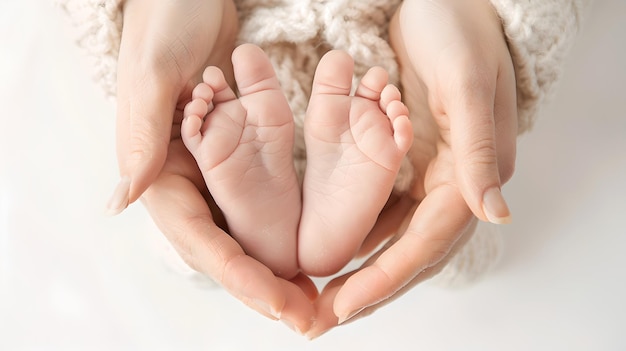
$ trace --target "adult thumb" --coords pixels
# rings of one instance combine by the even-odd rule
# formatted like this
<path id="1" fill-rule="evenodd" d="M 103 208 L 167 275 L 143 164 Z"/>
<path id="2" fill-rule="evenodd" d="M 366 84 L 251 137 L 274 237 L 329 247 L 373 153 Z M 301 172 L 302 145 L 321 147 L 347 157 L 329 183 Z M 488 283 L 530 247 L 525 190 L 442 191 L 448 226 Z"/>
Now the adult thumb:
<path id="1" fill-rule="evenodd" d="M 118 97 L 116 131 L 116 138 L 117 156 L 121 179 L 107 205 L 106 213 L 110 215 L 115 215 L 121 212 L 130 204 L 137 200 L 156 178 L 160 172 L 165 162 L 171 134 L 172 123 L 176 105 L 176 96 L 173 90 L 165 84 L 160 84 L 153 82 L 137 85 L 132 83 L 133 91 L 127 91 L 125 86 L 118 85 Z"/>
<path id="2" fill-rule="evenodd" d="M 477 85 L 472 85 L 472 89 L 465 89 L 449 107 L 447 112 L 450 123 L 450 141 L 455 163 L 456 178 L 463 197 L 475 216 L 482 220 L 498 224 L 510 223 L 511 217 L 509 209 L 501 191 L 501 185 L 500 168 L 498 163 L 500 158 L 508 159 L 508 155 L 502 154 L 515 151 L 506 145 L 500 145 L 498 135 L 502 126 L 497 124 L 494 116 L 495 96 L 495 89 L 477 89 Z M 502 150 L 498 150 L 498 146 L 502 146 Z"/>

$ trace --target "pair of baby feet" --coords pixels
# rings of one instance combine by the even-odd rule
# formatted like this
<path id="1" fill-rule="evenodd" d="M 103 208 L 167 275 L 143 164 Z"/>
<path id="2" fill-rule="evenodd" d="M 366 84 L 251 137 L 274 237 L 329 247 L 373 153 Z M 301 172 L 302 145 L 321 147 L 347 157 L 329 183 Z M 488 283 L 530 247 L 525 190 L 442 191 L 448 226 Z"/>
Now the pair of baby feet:
<path id="1" fill-rule="evenodd" d="M 297 178 L 293 160 L 294 122 L 292 113 L 269 59 L 261 49 L 251 44 L 244 44 L 233 51 L 232 60 L 239 96 L 230 88 L 222 72 L 217 67 L 208 67 L 203 74 L 203 81 L 193 89 L 192 101 L 185 107 L 181 133 L 184 142 L 198 164 L 210 192 L 225 216 L 231 234 L 248 254 L 268 266 L 277 275 L 290 279 L 301 270 L 308 275 L 323 276 L 335 273 L 351 260 L 376 221 L 391 192 L 399 167 L 413 140 L 413 133 L 406 106 L 402 103 L 399 90 L 389 83 L 385 69 L 375 67 L 366 73 L 352 96 L 353 61 L 349 55 L 340 51 L 331 51 L 322 58 L 316 71 L 304 125 L 307 162 L 302 188 Z"/>

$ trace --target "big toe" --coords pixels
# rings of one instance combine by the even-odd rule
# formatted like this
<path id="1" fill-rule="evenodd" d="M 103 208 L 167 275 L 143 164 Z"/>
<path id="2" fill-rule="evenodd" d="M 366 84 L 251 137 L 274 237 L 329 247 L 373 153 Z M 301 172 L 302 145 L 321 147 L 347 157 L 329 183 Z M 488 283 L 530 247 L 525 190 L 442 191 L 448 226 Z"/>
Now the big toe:
<path id="1" fill-rule="evenodd" d="M 267 90 L 280 89 L 280 84 L 270 61 L 268 57 L 262 49 L 252 44 L 242 44 L 233 51 L 232 59 L 235 76 L 239 91 L 242 96 L 249 95 L 260 91 Z"/>
<path id="2" fill-rule="evenodd" d="M 352 87 L 352 79 L 354 67 L 354 62 L 351 56 L 346 52 L 338 50 L 332 50 L 325 54 L 320 61 L 317 67 L 313 84 L 312 94 L 349 95 Z"/>

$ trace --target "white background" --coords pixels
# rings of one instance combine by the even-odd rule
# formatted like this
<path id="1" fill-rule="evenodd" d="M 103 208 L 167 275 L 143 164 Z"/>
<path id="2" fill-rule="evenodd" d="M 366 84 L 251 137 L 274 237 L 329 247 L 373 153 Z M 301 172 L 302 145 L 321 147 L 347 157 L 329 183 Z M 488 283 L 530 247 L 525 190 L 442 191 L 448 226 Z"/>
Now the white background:
<path id="1" fill-rule="evenodd" d="M 454 292 L 425 284 L 368 318 L 334 330 L 311 343 L 280 324 L 263 318 L 219 289 L 210 289 L 167 268 L 160 254 L 163 249 L 159 233 L 139 204 L 116 218 L 103 217 L 103 207 L 117 179 L 113 140 L 113 108 L 90 79 L 90 67 L 74 44 L 65 17 L 43 0 L 0 0 L 0 350 L 500 350 L 626 350 L 626 68 L 626 1 L 597 1 L 567 63 L 558 93 L 542 112 L 534 131 L 520 139 L 516 176 L 504 189 L 514 215 L 514 224 L 504 227 L 505 246 L 504 261 L 485 279 L 471 288 Z"/>

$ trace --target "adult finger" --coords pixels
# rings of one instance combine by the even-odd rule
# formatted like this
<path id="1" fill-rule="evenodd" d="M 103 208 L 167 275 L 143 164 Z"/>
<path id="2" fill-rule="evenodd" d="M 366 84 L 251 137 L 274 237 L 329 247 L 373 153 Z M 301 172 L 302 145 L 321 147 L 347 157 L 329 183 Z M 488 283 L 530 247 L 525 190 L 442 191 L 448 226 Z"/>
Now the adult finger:
<path id="1" fill-rule="evenodd" d="M 117 99 L 116 142 L 121 181 L 108 205 L 108 213 L 113 214 L 120 212 L 130 203 L 136 201 L 158 175 L 165 161 L 171 134 L 172 122 L 176 106 L 196 68 L 191 62 L 183 67 L 179 53 L 186 43 L 174 39 L 181 35 L 185 18 L 181 16 L 190 11 L 187 7 L 179 4 L 162 3 L 158 4 L 140 0 L 138 1 L 126 1 L 123 8 L 124 22 L 117 64 L 116 95 Z"/>
<path id="2" fill-rule="evenodd" d="M 174 174 L 161 174 L 150 187 L 142 198 L 146 207 L 158 226 L 185 261 L 190 267 L 211 277 L 242 302 L 266 316 L 273 319 L 281 319 L 301 332 L 306 332 L 310 327 L 314 311 L 307 294 L 297 285 L 274 276 L 271 270 L 244 253 L 241 247 L 228 235 L 214 223 L 207 203 L 194 184 L 185 177 Z"/>
<path id="3" fill-rule="evenodd" d="M 333 309 L 340 322 L 347 320 L 367 307 L 378 303 L 392 296 L 422 272 L 434 266 L 448 255 L 456 242 L 469 227 L 473 217 L 457 188 L 451 185 L 441 185 L 430 192 L 417 208 L 407 229 L 398 240 L 369 266 L 362 269 L 349 278 L 337 293 Z"/>
<path id="4" fill-rule="evenodd" d="M 309 339 L 314 339 L 322 335 L 331 329 L 339 325 L 340 321 L 333 311 L 336 296 L 346 281 L 358 271 L 357 270 L 338 277 L 329 282 L 316 302 L 317 317 L 315 322 L 309 331 L 306 335 Z M 406 293 L 419 284 L 430 279 L 438 274 L 446 265 L 456 252 L 464 246 L 471 237 L 475 226 L 472 224 L 455 244 L 451 252 L 443 260 L 431 267 L 424 269 L 407 284 L 397 291 L 390 297 L 365 308 L 341 324 L 347 324 L 370 315 L 380 308 L 392 302 Z M 393 241 L 382 247 L 378 252 L 371 257 L 362 265 L 361 269 L 374 263 L 378 257 L 390 247 L 393 245 Z M 475 224 L 476 220 L 471 221 Z"/>
<path id="5" fill-rule="evenodd" d="M 498 161 L 498 168 L 501 184 L 508 182 L 513 175 L 515 168 L 516 151 L 518 130 L 518 117 L 515 75 L 512 61 L 509 57 L 502 65 L 498 76 L 496 92 L 495 98 L 494 113 L 496 140 L 496 150 Z"/>
<path id="6" fill-rule="evenodd" d="M 444 135 L 452 149 L 455 163 L 455 170 L 458 186 L 472 212 L 480 219 L 499 224 L 508 223 L 511 219 L 510 212 L 501 192 L 501 182 L 499 168 L 499 157 L 509 157 L 502 154 L 507 148 L 500 149 L 497 135 L 503 127 L 497 124 L 495 118 L 497 79 L 497 73 L 493 73 L 489 68 L 478 65 L 469 69 L 458 72 L 448 79 L 459 83 L 449 84 L 439 91 L 442 103 L 440 109 L 434 113 L 444 131 Z M 507 130 L 506 135 L 511 135 Z M 446 129 L 449 135 L 445 135 Z"/>
<path id="7" fill-rule="evenodd" d="M 118 205 L 111 204 L 110 209 L 123 210 L 127 205 L 136 201 L 154 180 L 159 173 L 165 161 L 171 134 L 172 123 L 176 105 L 177 94 L 169 88 L 163 88 L 157 87 L 163 83 L 149 82 L 135 88 L 133 92 L 128 94 L 120 88 L 117 115 L 116 139 L 117 149 L 117 154 L 122 182 L 129 182 L 128 197 L 125 202 Z"/>
<path id="8" fill-rule="evenodd" d="M 168 75 L 160 73 L 157 65 L 130 56 L 138 55 L 132 39 L 125 41 L 123 36 L 118 66 L 116 138 L 117 156 L 120 172 L 121 180 L 107 207 L 109 214 L 113 215 L 120 212 L 137 199 L 154 180 L 163 166 L 167 153 L 172 123 L 177 101 L 182 89 L 179 84 L 174 84 Z"/>
<path id="9" fill-rule="evenodd" d="M 366 256 L 376 249 L 383 241 L 398 233 L 398 229 L 403 225 L 403 221 L 407 218 L 408 212 L 415 208 L 415 200 L 410 197 L 405 195 L 398 199 L 387 208 L 385 208 L 379 216 L 373 228 L 363 242 L 357 254 L 357 257 L 362 257 Z"/>

